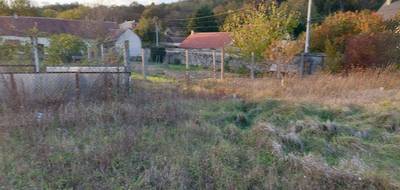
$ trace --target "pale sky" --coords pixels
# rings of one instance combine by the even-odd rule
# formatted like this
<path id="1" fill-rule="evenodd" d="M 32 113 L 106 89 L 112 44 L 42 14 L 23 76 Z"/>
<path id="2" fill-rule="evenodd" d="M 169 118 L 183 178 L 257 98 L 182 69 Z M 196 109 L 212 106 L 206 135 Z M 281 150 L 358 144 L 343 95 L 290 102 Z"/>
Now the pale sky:
<path id="1" fill-rule="evenodd" d="M 91 5 L 97 4 L 112 5 L 127 5 L 131 4 L 134 0 L 32 0 L 36 3 L 33 4 L 36 4 L 40 6 L 44 5 L 60 3 L 61 4 L 66 3 L 70 3 L 79 2 L 80 4 Z M 153 3 L 153 2 L 157 4 L 162 3 L 166 3 L 175 2 L 178 0 L 136 0 L 138 2 L 142 4 L 147 5 Z"/>

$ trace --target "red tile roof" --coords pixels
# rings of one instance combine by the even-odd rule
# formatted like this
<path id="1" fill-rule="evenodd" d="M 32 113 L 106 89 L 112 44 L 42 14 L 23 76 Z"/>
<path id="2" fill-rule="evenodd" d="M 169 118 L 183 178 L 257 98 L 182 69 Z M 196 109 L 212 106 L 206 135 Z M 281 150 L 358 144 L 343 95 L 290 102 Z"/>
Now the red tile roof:
<path id="1" fill-rule="evenodd" d="M 224 47 L 231 44 L 232 42 L 232 38 L 231 38 L 229 33 L 227 32 L 207 32 L 205 33 L 196 33 L 192 34 L 185 39 L 180 46 L 181 48 L 190 49 L 216 49 Z"/>
<path id="2" fill-rule="evenodd" d="M 60 34 L 64 33 L 78 36 L 89 39 L 94 39 L 106 34 L 113 29 L 118 29 L 118 24 L 114 22 L 83 21 L 81 20 L 70 20 L 49 18 L 39 17 L 25 17 L 17 16 L 19 17 L 7 16 L 0 16 L 0 35 L 7 36 L 26 36 L 28 31 L 36 26 L 39 31 L 41 35 L 47 35 Z"/>

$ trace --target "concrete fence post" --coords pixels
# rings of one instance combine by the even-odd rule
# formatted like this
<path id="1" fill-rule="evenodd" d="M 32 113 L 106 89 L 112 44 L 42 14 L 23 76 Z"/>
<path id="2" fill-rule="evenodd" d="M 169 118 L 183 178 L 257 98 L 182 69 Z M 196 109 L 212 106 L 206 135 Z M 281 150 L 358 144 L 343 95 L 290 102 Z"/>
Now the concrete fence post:
<path id="1" fill-rule="evenodd" d="M 224 80 L 224 69 L 225 55 L 225 50 L 223 47 L 221 50 L 221 80 Z"/>
<path id="2" fill-rule="evenodd" d="M 105 53 L 104 46 L 103 42 L 100 46 L 101 61 L 104 65 L 105 61 L 105 54 L 104 56 Z"/>
<path id="3" fill-rule="evenodd" d="M 216 73 L 216 50 L 212 50 L 212 57 L 213 61 L 212 59 L 213 63 L 212 62 L 213 65 L 213 78 L 216 79 L 217 78 Z"/>
<path id="4" fill-rule="evenodd" d="M 141 67 L 142 73 L 144 80 L 147 80 L 146 71 L 146 60 L 147 62 L 146 58 L 145 49 L 142 49 L 141 55 L 142 59 L 142 69 Z"/>
<path id="5" fill-rule="evenodd" d="M 189 81 L 190 77 L 189 72 L 189 51 L 187 48 L 185 51 L 185 59 L 186 71 L 186 75 L 185 73 L 187 81 Z"/>

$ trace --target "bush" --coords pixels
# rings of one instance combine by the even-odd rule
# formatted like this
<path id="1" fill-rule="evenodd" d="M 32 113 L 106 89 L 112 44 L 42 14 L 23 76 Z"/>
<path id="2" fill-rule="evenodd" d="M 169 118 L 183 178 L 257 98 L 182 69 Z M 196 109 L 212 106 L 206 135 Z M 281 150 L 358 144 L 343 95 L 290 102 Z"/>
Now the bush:
<path id="1" fill-rule="evenodd" d="M 325 70 L 331 73 L 336 73 L 340 72 L 343 67 L 343 54 L 339 52 L 338 51 L 332 43 L 328 39 L 325 44 L 326 61 L 325 62 Z"/>
<path id="2" fill-rule="evenodd" d="M 30 64 L 31 58 L 31 48 L 30 44 L 20 45 L 22 44 L 3 43 L 5 44 L 0 44 L 0 63 L 3 64 Z"/>
<path id="3" fill-rule="evenodd" d="M 166 49 L 162 47 L 152 47 L 151 50 L 151 60 L 154 62 L 163 62 L 166 54 Z"/>
<path id="4" fill-rule="evenodd" d="M 384 31 L 385 25 L 381 17 L 378 15 L 369 11 L 363 11 L 359 12 L 340 12 L 326 18 L 324 22 L 319 26 L 315 28 L 313 32 L 312 44 L 312 49 L 315 51 L 325 52 L 325 46 L 328 39 L 332 44 L 339 52 L 344 53 L 345 45 L 346 41 L 353 36 L 361 34 L 375 33 Z"/>
<path id="5" fill-rule="evenodd" d="M 77 56 L 82 55 L 82 52 L 86 51 L 86 44 L 79 37 L 67 34 L 61 34 L 59 35 L 53 35 L 50 39 L 50 46 L 51 47 L 47 48 L 48 56 L 47 64 L 53 65 L 58 64 L 72 63 L 72 56 Z"/>
<path id="6" fill-rule="evenodd" d="M 354 37 L 348 41 L 346 47 L 345 62 L 345 66 L 344 64 L 346 70 L 357 68 L 365 69 L 368 68 L 384 68 L 389 65 L 397 63 L 400 58 L 400 49 L 398 46 L 400 42 L 400 36 L 392 33 L 386 32 L 388 33 L 369 34 L 365 34 Z"/>

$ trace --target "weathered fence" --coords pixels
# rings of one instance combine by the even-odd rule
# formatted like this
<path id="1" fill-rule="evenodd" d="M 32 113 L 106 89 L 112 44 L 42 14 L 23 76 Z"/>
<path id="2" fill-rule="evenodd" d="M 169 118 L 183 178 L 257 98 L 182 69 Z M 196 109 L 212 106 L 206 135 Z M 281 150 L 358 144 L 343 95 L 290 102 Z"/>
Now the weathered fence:
<path id="1" fill-rule="evenodd" d="M 0 64 L 0 73 L 19 73 L 34 72 L 35 68 L 35 66 L 33 65 L 26 65 L 18 64 L 12 65 L 14 64 Z"/>
<path id="2" fill-rule="evenodd" d="M 100 73 L 78 73 L 14 73 L 0 74 L 0 104 L 11 104 L 14 106 L 19 106 L 32 103 L 48 104 L 63 103 L 76 100 L 91 101 L 91 100 L 112 98 L 116 95 L 124 95 L 129 91 L 130 83 L 130 72 Z"/>

